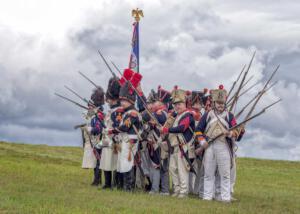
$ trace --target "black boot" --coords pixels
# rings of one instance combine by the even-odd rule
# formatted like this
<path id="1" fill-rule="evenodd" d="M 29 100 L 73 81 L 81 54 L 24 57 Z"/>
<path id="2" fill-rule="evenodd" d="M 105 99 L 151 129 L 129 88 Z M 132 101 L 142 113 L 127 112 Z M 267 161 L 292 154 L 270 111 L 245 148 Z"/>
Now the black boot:
<path id="1" fill-rule="evenodd" d="M 125 191 L 129 191 L 130 192 L 134 190 L 135 181 L 134 178 L 135 178 L 134 175 L 134 169 L 132 168 L 131 170 L 125 173 L 124 174 L 124 189 Z"/>
<path id="2" fill-rule="evenodd" d="M 95 169 L 94 167 L 94 179 L 91 185 L 93 186 L 97 186 L 102 183 L 101 180 L 102 180 L 101 177 L 101 170 L 99 168 L 100 162 L 98 159 L 97 162 Z"/>
<path id="3" fill-rule="evenodd" d="M 105 185 L 101 188 L 106 189 L 110 188 L 111 190 L 112 187 L 111 182 L 112 176 L 112 172 L 110 171 L 104 171 L 105 181 Z"/>
<path id="4" fill-rule="evenodd" d="M 123 190 L 124 188 L 124 173 L 116 172 L 116 179 L 117 189 L 119 190 Z"/>
<path id="5" fill-rule="evenodd" d="M 112 188 L 117 187 L 117 173 L 118 172 L 114 171 L 112 173 Z"/>

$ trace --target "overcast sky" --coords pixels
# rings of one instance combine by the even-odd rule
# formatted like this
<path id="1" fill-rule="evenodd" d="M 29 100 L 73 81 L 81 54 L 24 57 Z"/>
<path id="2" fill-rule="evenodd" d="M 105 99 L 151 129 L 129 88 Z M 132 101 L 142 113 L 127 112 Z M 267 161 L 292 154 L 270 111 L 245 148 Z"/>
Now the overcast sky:
<path id="1" fill-rule="evenodd" d="M 242 156 L 275 159 L 300 160 L 300 110 L 300 77 L 299 72 L 300 60 L 300 1 L 275 1 L 267 0 L 241 1 L 222 1 L 194 0 L 161 1 L 157 0 L 148 1 L 64 0 L 1 0 L 0 8 L 0 140 L 37 144 L 81 146 L 80 131 L 73 130 L 73 126 L 82 122 L 82 110 L 53 96 L 55 91 L 76 99 L 64 89 L 64 85 L 68 85 L 89 99 L 93 87 L 76 72 L 82 71 L 105 89 L 110 75 L 97 54 L 99 48 L 122 68 L 128 66 L 132 28 L 131 9 L 138 7 L 143 9 L 145 17 L 140 22 L 140 70 L 144 77 L 142 81 L 144 91 L 148 92 L 152 88 L 156 89 L 159 84 L 170 91 L 174 85 L 191 90 L 201 90 L 205 88 L 215 88 L 222 83 L 228 90 L 244 64 L 248 63 L 254 51 L 258 52 L 249 73 L 254 76 L 250 83 L 259 82 L 258 86 L 241 99 L 237 110 L 255 94 L 278 64 L 280 68 L 274 80 L 279 80 L 278 84 L 264 97 L 259 107 L 266 105 L 281 97 L 283 101 L 247 126 L 247 132 L 244 139 L 239 144 L 238 155 Z"/>

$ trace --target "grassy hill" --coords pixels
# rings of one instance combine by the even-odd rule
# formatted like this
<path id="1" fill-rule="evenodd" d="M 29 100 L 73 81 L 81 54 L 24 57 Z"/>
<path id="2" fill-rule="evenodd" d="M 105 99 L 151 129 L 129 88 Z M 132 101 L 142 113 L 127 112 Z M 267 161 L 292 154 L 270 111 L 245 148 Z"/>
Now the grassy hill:
<path id="1" fill-rule="evenodd" d="M 151 196 L 141 192 L 132 194 L 118 191 L 101 190 L 90 186 L 92 171 L 81 169 L 82 148 L 68 147 L 53 147 L 42 145 L 33 145 L 15 144 L 0 142 L 0 213 L 300 213 L 300 162 L 261 160 L 242 158 L 238 159 L 238 179 L 235 196 L 240 201 L 229 204 L 202 201 L 195 197 L 181 200 L 176 198 L 157 196 Z"/>

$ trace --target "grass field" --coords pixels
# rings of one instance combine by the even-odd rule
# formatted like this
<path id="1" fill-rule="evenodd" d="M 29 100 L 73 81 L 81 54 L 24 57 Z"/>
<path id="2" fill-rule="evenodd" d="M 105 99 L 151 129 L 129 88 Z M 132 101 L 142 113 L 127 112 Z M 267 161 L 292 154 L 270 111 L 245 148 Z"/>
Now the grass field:
<path id="1" fill-rule="evenodd" d="M 235 196 L 240 201 L 229 204 L 202 201 L 195 197 L 181 199 L 159 196 L 151 196 L 141 192 L 132 194 L 118 191 L 101 190 L 90 186 L 92 171 L 81 169 L 82 149 L 70 147 L 53 147 L 42 145 L 33 145 L 15 144 L 0 142 L 0 213 L 173 213 L 272 213 L 300 213 L 300 162 L 262 160 L 243 158 L 238 158 L 238 180 L 235 190 Z"/>

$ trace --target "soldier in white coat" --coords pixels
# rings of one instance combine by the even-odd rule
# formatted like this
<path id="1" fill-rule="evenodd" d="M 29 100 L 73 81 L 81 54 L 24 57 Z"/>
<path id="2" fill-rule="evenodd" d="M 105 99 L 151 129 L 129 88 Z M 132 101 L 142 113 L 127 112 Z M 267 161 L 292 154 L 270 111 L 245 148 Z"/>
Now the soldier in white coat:
<path id="1" fill-rule="evenodd" d="M 119 125 L 122 120 L 122 116 L 123 110 L 120 105 L 119 97 L 120 87 L 119 80 L 116 78 L 111 78 L 109 81 L 108 88 L 106 92 L 106 101 L 109 105 L 110 109 L 105 117 L 106 131 L 103 136 L 102 142 L 103 146 L 100 165 L 100 169 L 104 170 L 105 183 L 102 189 L 112 188 L 112 183 L 113 179 L 116 183 L 119 183 L 119 178 L 117 174 L 112 172 L 115 172 L 117 168 L 117 156 L 118 152 L 117 150 L 117 146 L 119 139 L 115 136 L 106 134 L 108 130 L 119 126 Z"/>
<path id="2" fill-rule="evenodd" d="M 140 130 L 142 127 L 142 119 L 139 113 L 134 106 L 136 99 L 136 95 L 132 87 L 137 87 L 142 76 L 138 73 L 134 73 L 130 80 L 131 84 L 127 81 L 121 86 L 120 93 L 120 101 L 124 111 L 121 123 L 118 127 L 109 130 L 109 135 L 118 135 L 121 140 L 120 147 L 118 155 L 117 167 L 117 171 L 121 173 L 123 178 L 124 186 L 124 191 L 130 191 L 134 190 L 135 184 L 135 177 L 134 170 L 136 162 L 136 156 L 138 149 Z"/>
<path id="3" fill-rule="evenodd" d="M 84 116 L 86 120 L 86 124 L 83 124 L 75 127 L 75 129 L 79 127 L 81 129 L 83 144 L 84 154 L 83 152 L 82 167 L 84 169 L 93 169 L 96 167 L 97 159 L 93 150 L 93 147 L 87 128 L 89 125 L 94 114 L 94 111 L 90 110 Z"/>
<path id="4" fill-rule="evenodd" d="M 89 109 L 86 116 L 87 124 L 78 126 L 82 131 L 82 136 L 84 143 L 84 152 L 82 164 L 82 168 L 88 169 L 93 167 L 94 171 L 94 177 L 93 181 L 91 185 L 98 186 L 101 182 L 101 173 L 100 166 L 101 152 L 102 142 L 101 144 L 103 130 L 105 127 L 103 119 L 104 119 L 103 109 L 104 99 L 104 93 L 102 88 L 98 86 L 98 88 L 94 90 L 91 96 L 91 99 L 88 106 Z"/>

